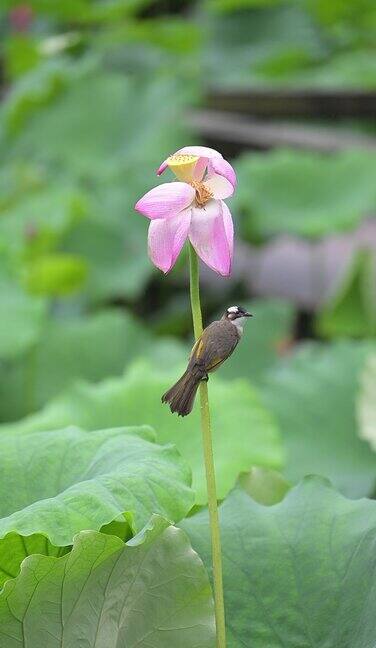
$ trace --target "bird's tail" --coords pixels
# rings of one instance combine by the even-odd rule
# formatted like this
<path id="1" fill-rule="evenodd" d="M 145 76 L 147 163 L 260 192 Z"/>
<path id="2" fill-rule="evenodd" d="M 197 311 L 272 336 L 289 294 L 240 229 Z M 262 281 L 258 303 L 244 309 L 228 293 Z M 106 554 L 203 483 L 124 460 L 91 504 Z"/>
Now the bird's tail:
<path id="1" fill-rule="evenodd" d="M 169 403 L 171 412 L 176 413 L 180 416 L 187 416 L 192 410 L 198 386 L 203 377 L 201 373 L 186 370 L 182 376 L 162 397 L 162 403 Z"/>

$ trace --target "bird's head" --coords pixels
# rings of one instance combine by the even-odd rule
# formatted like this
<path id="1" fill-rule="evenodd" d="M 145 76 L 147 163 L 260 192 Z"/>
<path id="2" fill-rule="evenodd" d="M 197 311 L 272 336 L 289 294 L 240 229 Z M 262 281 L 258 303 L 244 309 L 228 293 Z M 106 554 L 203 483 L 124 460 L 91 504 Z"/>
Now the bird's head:
<path id="1" fill-rule="evenodd" d="M 239 306 L 232 306 L 228 307 L 224 314 L 222 318 L 229 321 L 236 326 L 241 330 L 242 330 L 244 324 L 247 318 L 254 316 L 242 307 L 238 305 Z"/>

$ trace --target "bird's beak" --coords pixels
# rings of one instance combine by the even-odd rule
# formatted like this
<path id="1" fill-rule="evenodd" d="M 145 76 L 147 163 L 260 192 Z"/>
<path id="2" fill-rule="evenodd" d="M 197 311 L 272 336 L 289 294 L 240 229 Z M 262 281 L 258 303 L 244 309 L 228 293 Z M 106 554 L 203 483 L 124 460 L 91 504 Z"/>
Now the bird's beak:
<path id="1" fill-rule="evenodd" d="M 253 317 L 253 314 L 249 313 L 250 312 L 245 312 L 244 315 L 246 317 Z"/>

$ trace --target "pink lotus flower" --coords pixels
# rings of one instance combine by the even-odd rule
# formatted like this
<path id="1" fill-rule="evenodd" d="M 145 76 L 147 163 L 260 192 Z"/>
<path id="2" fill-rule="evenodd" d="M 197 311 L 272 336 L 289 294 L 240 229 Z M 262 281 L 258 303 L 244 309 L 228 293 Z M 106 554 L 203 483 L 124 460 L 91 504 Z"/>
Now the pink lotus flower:
<path id="1" fill-rule="evenodd" d="M 150 260 L 166 274 L 172 268 L 187 238 L 190 240 L 200 258 L 212 269 L 223 276 L 228 276 L 231 271 L 233 252 L 233 223 L 231 213 L 223 200 L 233 194 L 236 186 L 236 175 L 230 164 L 216 151 L 206 147 L 193 146 L 182 148 L 162 163 L 156 174 L 161 175 L 168 166 L 179 180 L 162 184 L 149 191 L 135 205 L 136 210 L 151 220 L 148 235 L 148 249 Z"/>

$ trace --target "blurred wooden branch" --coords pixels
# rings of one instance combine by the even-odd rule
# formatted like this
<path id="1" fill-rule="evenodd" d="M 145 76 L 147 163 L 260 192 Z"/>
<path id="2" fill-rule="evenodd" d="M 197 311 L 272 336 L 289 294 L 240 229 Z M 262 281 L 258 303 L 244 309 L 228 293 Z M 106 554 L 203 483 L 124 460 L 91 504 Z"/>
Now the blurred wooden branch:
<path id="1" fill-rule="evenodd" d="M 206 104 L 208 108 L 223 111 L 228 111 L 262 117 L 303 117 L 336 119 L 341 118 L 365 118 L 374 119 L 376 114 L 376 92 L 371 90 L 360 90 L 315 88 L 309 89 L 279 88 L 259 88 L 226 90 L 213 88 L 207 93 Z"/>
<path id="2" fill-rule="evenodd" d="M 189 126 L 195 130 L 200 138 L 208 142 L 212 142 L 221 147 L 226 146 L 226 154 L 234 155 L 245 149 L 259 149 L 263 150 L 278 147 L 290 147 L 327 152 L 350 148 L 376 149 L 376 137 L 350 132 L 344 129 L 284 122 L 269 122 L 265 120 L 250 118 L 240 114 L 215 110 L 198 110 L 188 114 L 187 118 Z"/>

